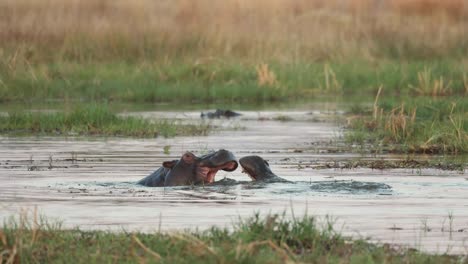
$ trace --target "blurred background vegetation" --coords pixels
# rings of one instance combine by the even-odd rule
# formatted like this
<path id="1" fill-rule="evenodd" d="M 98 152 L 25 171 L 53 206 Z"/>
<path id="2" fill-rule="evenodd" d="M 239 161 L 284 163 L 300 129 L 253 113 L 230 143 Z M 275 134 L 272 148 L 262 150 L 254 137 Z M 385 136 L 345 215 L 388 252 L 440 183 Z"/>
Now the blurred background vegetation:
<path id="1" fill-rule="evenodd" d="M 353 103 L 350 112 L 360 118 L 348 118 L 348 124 L 353 132 L 346 139 L 353 144 L 402 144 L 404 151 L 427 152 L 468 152 L 468 131 L 467 101 L 468 89 L 468 4 L 463 0 L 351 0 L 347 1 L 305 0 L 231 0 L 219 1 L 203 0 L 117 1 L 103 0 L 6 0 L 0 2 L 0 101 L 12 105 L 33 105 L 43 102 L 55 104 L 73 104 L 111 102 L 132 104 L 177 103 L 174 107 L 193 104 L 227 103 L 242 106 L 266 102 L 270 103 L 304 101 L 325 97 Z"/>

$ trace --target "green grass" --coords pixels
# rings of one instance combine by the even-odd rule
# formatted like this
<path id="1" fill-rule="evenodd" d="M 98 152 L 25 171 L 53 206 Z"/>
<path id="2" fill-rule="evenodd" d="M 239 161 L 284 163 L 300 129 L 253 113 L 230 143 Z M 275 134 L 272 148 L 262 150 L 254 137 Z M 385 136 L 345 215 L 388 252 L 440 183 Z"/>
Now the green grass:
<path id="1" fill-rule="evenodd" d="M 454 95 L 464 95 L 468 92 L 467 67 L 465 62 L 454 59 L 437 59 L 422 61 L 381 60 L 377 62 L 362 60 L 353 60 L 326 62 L 281 63 L 272 61 L 268 64 L 268 70 L 275 75 L 275 82 L 260 85 L 263 77 L 255 68 L 261 63 L 243 62 L 232 59 L 228 61 L 216 60 L 200 63 L 195 60 L 173 60 L 165 63 L 144 61 L 134 62 L 117 61 L 113 62 L 56 62 L 32 64 L 28 63 L 18 63 L 13 67 L 0 62 L 0 102 L 40 102 L 53 99 L 67 100 L 135 102 L 141 103 L 168 102 L 185 103 L 227 101 L 237 102 L 284 101 L 311 98 L 324 95 L 342 96 L 373 95 L 382 84 L 385 88 L 384 93 L 388 96 L 412 96 L 422 92 L 416 88 L 421 86 L 418 74 L 429 72 L 427 81 L 430 88 L 441 76 L 449 88 L 448 93 Z"/>
<path id="2" fill-rule="evenodd" d="M 403 98 L 399 100 L 385 99 L 374 107 L 374 114 L 370 108 L 367 112 L 359 107 L 352 108 L 361 115 L 350 123 L 350 129 L 345 135 L 347 142 L 366 146 L 376 151 L 386 151 L 410 153 L 442 153 L 451 154 L 468 153 L 468 117 L 467 113 L 468 103 L 464 98 L 441 98 L 419 97 L 411 99 Z"/>
<path id="3" fill-rule="evenodd" d="M 6 222 L 0 232 L 0 262 L 21 263 L 100 263 L 247 263 L 417 263 L 463 263 L 462 257 L 442 255 L 431 255 L 408 249 L 394 249 L 387 245 L 374 245 L 361 240 L 351 242 L 335 232 L 330 221 L 324 228 L 319 228 L 316 219 L 312 217 L 289 220 L 280 215 L 271 215 L 264 217 L 257 215 L 235 224 L 232 231 L 216 227 L 203 231 L 185 231 L 177 233 L 138 233 L 122 232 L 69 230 L 61 228 L 60 224 L 51 223 L 41 218 L 28 221 L 24 217 Z"/>
<path id="4" fill-rule="evenodd" d="M 13 112 L 4 116 L 0 116 L 0 133 L 12 135 L 58 135 L 73 136 L 77 135 L 116 136 L 149 137 L 163 136 L 170 137 L 184 135 L 206 135 L 211 128 L 210 125 L 204 124 L 194 125 L 184 124 L 180 124 L 175 121 L 167 120 L 160 120 L 153 122 L 142 118 L 132 117 L 122 117 L 118 116 L 109 110 L 106 106 L 90 105 L 78 107 L 70 112 L 55 112 L 51 113 L 37 112 Z"/>

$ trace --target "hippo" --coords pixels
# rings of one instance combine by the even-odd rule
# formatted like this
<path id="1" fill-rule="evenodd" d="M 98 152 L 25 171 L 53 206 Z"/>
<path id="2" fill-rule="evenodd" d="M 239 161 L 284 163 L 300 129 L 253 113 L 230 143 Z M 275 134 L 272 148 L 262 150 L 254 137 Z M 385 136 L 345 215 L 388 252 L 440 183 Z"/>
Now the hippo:
<path id="1" fill-rule="evenodd" d="M 186 152 L 179 160 L 165 161 L 161 167 L 148 176 L 140 180 L 138 183 L 139 184 L 151 187 L 176 186 L 198 184 L 205 184 L 212 183 L 218 170 L 233 171 L 238 167 L 238 163 L 233 153 L 227 150 L 221 149 L 218 151 L 199 157 L 190 152 Z"/>
<path id="2" fill-rule="evenodd" d="M 269 163 L 259 156 L 254 155 L 252 156 L 246 156 L 240 159 L 239 162 L 242 168 L 244 173 L 248 174 L 249 177 L 254 181 L 278 182 L 290 182 L 273 173 L 269 167 Z"/>
<path id="3" fill-rule="evenodd" d="M 347 193 L 352 194 L 379 193 L 387 195 L 392 193 L 392 187 L 384 183 L 370 182 L 365 182 L 350 180 L 334 180 L 328 181 L 293 182 L 296 184 L 305 184 L 308 186 L 308 190 L 319 192 Z M 253 181 L 253 183 L 272 183 L 276 182 L 293 183 L 282 178 L 274 174 L 271 170 L 267 161 L 258 156 L 247 156 L 240 159 L 239 162 L 244 172 L 248 174 Z M 301 190 L 295 190 L 296 193 Z"/>
<path id="4" fill-rule="evenodd" d="M 218 109 L 214 112 L 210 112 L 204 113 L 202 111 L 201 116 L 202 118 L 206 118 L 204 117 L 211 119 L 218 118 L 218 119 L 223 117 L 226 118 L 230 118 L 240 116 L 241 114 L 230 110 Z"/>

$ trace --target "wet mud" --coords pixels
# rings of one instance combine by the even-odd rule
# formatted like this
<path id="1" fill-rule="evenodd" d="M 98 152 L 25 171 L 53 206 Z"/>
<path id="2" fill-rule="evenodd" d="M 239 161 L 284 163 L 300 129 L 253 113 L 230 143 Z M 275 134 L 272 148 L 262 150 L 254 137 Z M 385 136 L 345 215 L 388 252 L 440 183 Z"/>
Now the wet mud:
<path id="1" fill-rule="evenodd" d="M 369 155 L 331 151 L 340 144 L 342 129 L 333 122 L 336 113 L 328 115 L 322 112 L 243 112 L 239 118 L 208 121 L 222 129 L 204 137 L 191 137 L 140 139 L 118 138 L 0 137 L 0 216 L 2 220 L 19 213 L 22 209 L 37 210 L 49 218 L 62 220 L 67 228 L 79 225 L 81 229 L 130 230 L 147 232 L 191 228 L 207 228 L 214 225 L 231 227 L 240 217 L 250 217 L 257 211 L 263 214 L 284 212 L 290 217 L 306 214 L 318 216 L 324 222 L 333 219 L 336 229 L 344 235 L 384 243 L 407 246 L 430 252 L 461 254 L 468 254 L 468 178 L 463 169 L 449 170 L 428 166 L 341 166 L 340 164 L 355 164 L 357 159 L 371 162 L 397 162 L 408 158 L 396 155 Z M 185 150 L 201 155 L 221 148 L 230 149 L 238 158 L 253 154 L 261 156 L 268 161 L 274 173 L 291 182 L 255 183 L 239 169 L 231 173 L 222 171 L 218 172 L 215 184 L 202 186 L 160 187 L 145 187 L 135 183 L 160 167 L 163 161 L 177 159 Z M 150 118 L 179 118 L 187 122 L 208 122 L 200 119 L 200 112 L 159 112 L 129 113 Z M 427 157 L 413 156 L 418 164 L 432 161 Z M 287 122 L 277 116 L 289 116 Z"/>

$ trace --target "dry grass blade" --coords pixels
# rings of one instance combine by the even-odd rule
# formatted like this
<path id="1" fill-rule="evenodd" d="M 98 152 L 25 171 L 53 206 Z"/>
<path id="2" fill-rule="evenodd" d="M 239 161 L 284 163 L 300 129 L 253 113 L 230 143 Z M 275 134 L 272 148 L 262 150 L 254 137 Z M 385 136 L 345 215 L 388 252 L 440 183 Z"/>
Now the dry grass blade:
<path id="1" fill-rule="evenodd" d="M 189 243 L 193 243 L 194 246 L 198 246 L 204 249 L 209 253 L 216 257 L 219 257 L 217 253 L 210 247 L 205 243 L 199 239 L 192 235 L 188 234 L 173 234 L 172 237 L 173 237 L 180 240 L 185 241 Z"/>
<path id="2" fill-rule="evenodd" d="M 35 206 L 33 216 L 33 222 L 31 240 L 31 246 L 36 242 L 39 236 L 40 226 L 38 220 L 37 206 Z"/>
<path id="3" fill-rule="evenodd" d="M 6 262 L 6 264 L 10 264 L 19 263 L 19 259 L 17 255 L 17 247 L 15 244 L 12 249 L 11 249 L 9 253 L 9 257 Z"/>
<path id="4" fill-rule="evenodd" d="M 135 235 L 132 235 L 132 240 L 137 244 L 146 252 L 155 258 L 156 260 L 160 260 L 161 258 L 161 256 L 157 253 L 153 251 L 149 248 L 144 245 Z"/>
<path id="5" fill-rule="evenodd" d="M 16 244 L 11 248 L 9 249 L 7 248 L 0 252 L 0 263 L 5 264 L 9 264 L 20 263 L 19 261 L 19 257 L 17 254 L 17 248 Z M 2 238 L 2 242 L 4 238 L 4 237 L 3 233 L 0 233 L 3 237 Z M 5 242 L 5 247 L 7 247 L 6 243 Z"/>
<path id="6" fill-rule="evenodd" d="M 386 122 L 384 127 L 386 131 L 389 131 L 391 135 L 391 139 L 394 141 L 398 141 L 405 137 L 410 136 L 411 131 L 409 130 L 409 126 L 414 124 L 416 116 L 416 109 L 413 110 L 412 115 L 409 119 L 410 123 L 408 123 L 404 105 L 403 104 L 399 107 L 395 108 L 390 112 L 386 118 Z"/>
<path id="7" fill-rule="evenodd" d="M 239 239 L 236 247 L 236 250 L 235 259 L 238 260 L 241 254 L 243 248 L 242 243 L 241 239 L 240 241 Z"/>
<path id="8" fill-rule="evenodd" d="M 286 252 L 290 255 L 288 256 L 291 256 L 291 259 L 292 257 L 294 261 L 296 259 L 294 258 L 295 254 L 286 243 L 282 242 L 281 241 L 281 246 L 285 251 Z"/>
<path id="9" fill-rule="evenodd" d="M 383 88 L 383 86 L 381 85 L 378 90 L 377 94 L 374 101 L 373 110 L 373 116 L 374 120 L 377 120 L 378 115 L 379 111 L 378 104 L 379 97 Z"/>
<path id="10" fill-rule="evenodd" d="M 423 148 L 427 148 L 428 149 L 431 142 L 437 138 L 438 136 L 439 135 L 434 135 L 430 137 L 427 141 L 423 143 L 421 147 Z"/>
<path id="11" fill-rule="evenodd" d="M 6 237 L 2 231 L 0 229 L 0 241 L 2 242 L 3 246 L 3 248 L 7 248 L 7 242 Z M 6 253 L 7 255 L 9 251 L 8 249 L 3 249 L 5 250 L 0 251 L 0 263 L 4 263 L 3 257 Z"/>
<path id="12" fill-rule="evenodd" d="M 464 91 L 465 95 L 468 95 L 468 78 L 466 73 L 464 73 L 463 78 Z"/>
<path id="13" fill-rule="evenodd" d="M 254 253 L 257 247 L 266 245 L 273 249 L 275 251 L 280 255 L 284 263 L 295 263 L 295 261 L 291 259 L 290 254 L 289 256 L 288 251 L 280 247 L 274 243 L 270 240 L 266 240 L 264 241 L 256 241 L 246 245 L 246 251 L 250 254 Z"/>
<path id="14" fill-rule="evenodd" d="M 449 95 L 451 94 L 451 90 L 450 85 L 451 87 L 451 81 L 447 82 L 449 83 L 444 82 L 444 80 L 442 76 L 437 80 L 435 80 L 433 86 L 432 95 L 433 97 Z"/>
<path id="15" fill-rule="evenodd" d="M 432 75 L 432 70 L 424 67 L 424 71 L 418 73 L 418 83 L 417 87 L 411 86 L 410 84 L 410 88 L 412 88 L 417 95 L 425 95 L 434 97 L 452 95 L 451 82 L 452 81 L 446 82 L 442 76 L 437 79 L 433 80 Z"/>
<path id="16" fill-rule="evenodd" d="M 335 73 L 329 64 L 325 64 L 324 67 L 325 86 L 325 90 L 329 92 L 341 92 L 342 88 L 342 86 L 340 82 L 338 81 Z"/>
<path id="17" fill-rule="evenodd" d="M 276 76 L 273 71 L 270 70 L 268 64 L 264 63 L 261 64 L 257 66 L 256 65 L 257 78 L 258 82 L 257 80 L 259 86 L 273 86 L 277 85 L 278 81 L 277 82 Z"/>
<path id="18" fill-rule="evenodd" d="M 464 131 L 463 127 L 463 119 L 461 118 L 454 117 L 454 115 L 453 114 L 456 107 L 456 103 L 454 102 L 452 102 L 452 108 L 449 116 L 449 120 L 450 120 L 454 130 L 456 134 L 456 140 L 459 142 L 463 142 L 466 140 L 468 140 L 468 134 Z"/>
<path id="19" fill-rule="evenodd" d="M 7 240 L 5 234 L 4 235 L 3 231 L 0 230 L 0 240 L 5 248 L 6 246 L 7 248 Z"/>

